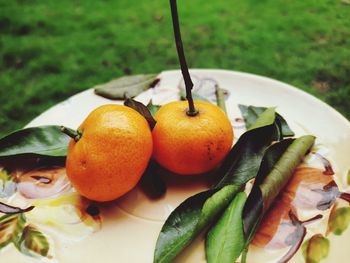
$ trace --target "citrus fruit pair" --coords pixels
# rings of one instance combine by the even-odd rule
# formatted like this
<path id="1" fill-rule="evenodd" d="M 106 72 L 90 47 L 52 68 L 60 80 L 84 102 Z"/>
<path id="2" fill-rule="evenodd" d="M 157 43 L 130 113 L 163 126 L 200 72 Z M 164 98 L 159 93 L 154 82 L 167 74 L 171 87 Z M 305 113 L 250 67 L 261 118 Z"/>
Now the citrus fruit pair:
<path id="1" fill-rule="evenodd" d="M 223 111 L 218 107 L 206 102 L 194 102 L 199 114 L 190 117 L 186 114 L 188 106 L 186 101 L 170 103 L 161 107 L 155 116 L 157 122 L 152 132 L 145 118 L 136 111 L 128 107 L 119 105 L 104 105 L 92 111 L 79 128 L 75 138 L 70 141 L 66 163 L 67 175 L 78 192 L 87 198 L 98 201 L 108 201 L 118 198 L 132 189 L 137 183 L 146 169 L 153 152 L 153 156 L 158 163 L 173 172 L 180 174 L 198 174 L 207 172 L 218 166 L 231 149 L 233 138 L 233 131 L 230 122 Z"/>

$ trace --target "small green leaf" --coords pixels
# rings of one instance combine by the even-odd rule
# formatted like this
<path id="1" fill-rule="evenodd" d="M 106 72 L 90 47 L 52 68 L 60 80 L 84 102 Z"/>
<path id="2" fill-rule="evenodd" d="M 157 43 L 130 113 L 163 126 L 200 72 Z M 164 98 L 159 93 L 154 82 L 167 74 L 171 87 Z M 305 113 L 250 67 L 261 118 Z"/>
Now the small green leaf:
<path id="1" fill-rule="evenodd" d="M 192 96 L 193 100 L 198 101 L 210 102 L 206 99 L 206 98 L 194 92 L 192 92 Z M 180 93 L 180 99 L 182 100 L 186 100 L 186 94 L 185 90 L 180 90 L 179 95 Z"/>
<path id="2" fill-rule="evenodd" d="M 234 186 L 227 186 L 218 191 L 218 189 L 205 191 L 195 195 L 187 199 L 176 208 L 170 215 L 164 224 L 158 238 L 154 256 L 154 263 L 160 263 L 171 262 L 182 249 L 187 245 L 225 208 L 235 196 L 240 189 L 240 187 Z"/>
<path id="3" fill-rule="evenodd" d="M 128 98 L 124 101 L 124 105 L 129 107 L 135 110 L 141 114 L 141 115 L 147 120 L 152 130 L 156 124 L 156 122 L 151 113 L 149 109 L 143 104 L 137 101 L 130 98 Z"/>
<path id="4" fill-rule="evenodd" d="M 157 75 L 153 74 L 142 74 L 138 75 L 126 76 L 119 78 L 115 79 L 107 83 L 99 85 L 94 88 L 96 94 L 109 99 L 116 100 L 122 100 L 128 97 L 132 98 L 147 90 L 154 85 L 157 81 Z"/>
<path id="5" fill-rule="evenodd" d="M 302 253 L 305 259 L 305 263 L 318 263 L 324 259 L 328 257 L 330 247 L 330 243 L 328 239 L 324 237 L 320 234 L 317 234 L 313 236 L 308 240 L 303 243 L 302 248 Z"/>
<path id="6" fill-rule="evenodd" d="M 256 177 L 252 190 L 249 195 L 243 211 L 243 217 L 244 231 L 247 247 L 254 236 L 264 215 L 271 206 L 273 202 L 287 184 L 292 176 L 295 169 L 300 163 L 314 143 L 315 137 L 310 135 L 306 135 L 296 139 L 286 139 L 269 147 L 263 159 L 257 176 Z"/>
<path id="7" fill-rule="evenodd" d="M 245 235 L 246 237 L 251 236 L 252 231 L 255 229 L 257 224 L 265 213 L 269 208 L 282 189 L 286 186 L 292 175 L 295 169 L 300 163 L 308 151 L 313 145 L 315 140 L 314 136 L 307 135 L 296 139 L 287 139 L 269 147 L 263 159 L 257 176 L 254 185 L 245 205 L 243 214 Z"/>
<path id="8" fill-rule="evenodd" d="M 24 228 L 23 233 L 20 239 L 20 245 L 19 247 L 21 252 L 28 255 L 37 257 L 40 256 L 44 257 L 48 257 L 49 249 L 50 249 L 50 245 L 46 237 L 38 230 L 33 226 L 29 225 Z"/>
<path id="9" fill-rule="evenodd" d="M 349 168 L 347 175 L 347 184 L 350 185 L 350 170 Z"/>
<path id="10" fill-rule="evenodd" d="M 17 248 L 18 246 L 20 237 L 22 233 L 25 223 L 25 218 L 23 214 L 16 214 L 14 215 L 5 215 L 1 217 L 0 218 L 0 249 L 6 246 L 10 243 L 12 242 Z"/>
<path id="11" fill-rule="evenodd" d="M 2 170 L 0 170 L 0 198 L 3 198 L 8 197 L 12 195 L 16 192 L 17 186 L 14 176 L 13 176 L 4 169 Z"/>
<path id="12" fill-rule="evenodd" d="M 267 108 L 266 110 L 262 112 L 256 120 L 248 129 L 248 130 L 252 130 L 263 126 L 266 124 L 264 123 L 274 123 L 276 119 L 276 115 L 275 110 L 274 108 Z"/>
<path id="13" fill-rule="evenodd" d="M 47 156 L 54 156 L 61 157 L 66 156 L 68 146 L 70 138 L 61 132 L 60 126 L 40 126 L 38 127 L 27 128 L 20 130 L 16 131 L 0 139 L 0 157 L 13 156 L 24 154 L 35 154 Z"/>
<path id="14" fill-rule="evenodd" d="M 263 182 L 259 186 L 261 190 L 264 201 L 264 211 L 267 211 L 270 207 L 273 201 L 284 187 L 286 186 L 292 176 L 295 169 L 300 163 L 309 150 L 313 145 L 315 141 L 315 137 L 310 135 L 305 135 L 294 140 L 291 144 L 286 150 L 275 165 L 268 175 L 264 178 Z"/>
<path id="15" fill-rule="evenodd" d="M 328 232 L 332 232 L 336 235 L 340 235 L 347 229 L 350 222 L 350 208 L 348 207 L 340 207 L 342 208 L 338 208 L 331 212 L 328 223 Z"/>
<path id="16" fill-rule="evenodd" d="M 234 199 L 216 224 L 209 232 L 207 236 L 206 243 L 206 255 L 208 263 L 230 263 L 234 262 L 238 258 L 242 251 L 244 246 L 244 237 L 242 217 L 242 213 L 245 201 L 246 201 L 246 195 L 244 192 L 240 192 Z"/>
<path id="17" fill-rule="evenodd" d="M 249 106 L 243 105 L 239 105 L 239 108 L 245 121 L 247 129 L 251 129 L 249 128 L 255 123 L 257 119 L 267 108 L 263 107 Z M 286 121 L 280 114 L 276 113 L 276 123 L 283 138 L 284 137 L 291 137 L 295 135 L 294 133 L 288 125 Z"/>
<path id="18" fill-rule="evenodd" d="M 277 130 L 274 124 L 275 118 L 275 113 L 273 108 L 266 110 L 259 118 L 256 125 L 242 135 L 227 156 L 217 173 L 223 177 L 215 187 L 218 188 L 232 184 L 239 185 L 243 185 L 248 181 L 256 176 L 258 170 L 265 151 L 273 141 L 277 140 Z"/>
<path id="19" fill-rule="evenodd" d="M 152 115 L 153 116 L 154 116 L 156 112 L 160 109 L 161 106 L 160 105 L 156 105 L 152 103 L 152 99 L 148 104 L 147 107 Z"/>

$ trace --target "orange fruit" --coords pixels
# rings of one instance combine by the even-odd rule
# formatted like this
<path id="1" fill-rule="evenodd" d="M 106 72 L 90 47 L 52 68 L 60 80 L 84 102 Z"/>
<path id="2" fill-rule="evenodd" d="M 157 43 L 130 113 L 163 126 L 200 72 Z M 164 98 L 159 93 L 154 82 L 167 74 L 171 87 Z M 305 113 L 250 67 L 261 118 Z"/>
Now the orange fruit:
<path id="1" fill-rule="evenodd" d="M 177 102 L 172 102 L 161 107 L 155 116 L 157 122 L 152 132 L 154 149 L 153 156 L 158 163 L 172 172 L 185 175 L 190 174 L 199 174 L 207 172 L 218 166 L 223 160 L 232 147 L 233 139 L 233 130 L 230 122 L 225 113 L 218 107 L 210 103 L 195 101 L 195 106 L 199 113 L 194 116 L 187 116 L 188 105 L 187 101 L 179 101 Z"/>
<path id="2" fill-rule="evenodd" d="M 97 201 L 108 201 L 113 200 L 123 195 L 132 189 L 138 182 L 145 170 L 152 154 L 152 137 L 149 125 L 143 116 L 134 110 L 128 107 L 120 105 L 104 105 L 91 112 L 78 129 L 81 134 L 80 139 L 76 142 L 72 139 L 70 142 L 66 162 L 66 167 L 67 175 L 73 185 L 80 194 L 90 199 Z"/>

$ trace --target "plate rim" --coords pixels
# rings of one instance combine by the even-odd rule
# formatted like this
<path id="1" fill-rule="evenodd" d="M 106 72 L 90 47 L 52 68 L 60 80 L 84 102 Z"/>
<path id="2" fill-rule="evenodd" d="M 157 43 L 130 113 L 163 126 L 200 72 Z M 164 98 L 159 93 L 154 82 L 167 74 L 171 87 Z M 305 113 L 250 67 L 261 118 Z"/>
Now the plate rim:
<path id="1" fill-rule="evenodd" d="M 202 73 L 208 73 L 212 72 L 222 74 L 234 75 L 243 77 L 256 79 L 272 83 L 286 90 L 291 91 L 298 95 L 314 102 L 328 110 L 330 114 L 331 114 L 340 121 L 348 128 L 350 133 L 350 122 L 347 118 L 334 108 L 330 105 L 323 101 L 317 97 L 307 92 L 302 89 L 282 81 L 265 76 L 259 75 L 252 73 L 232 70 L 226 69 L 202 68 L 192 68 L 188 70 L 193 73 L 197 72 Z M 53 105 L 42 112 L 34 118 L 27 123 L 24 127 L 32 127 L 31 123 L 45 113 L 55 107 L 59 105 L 65 101 L 86 92 L 93 90 L 95 86 L 86 89 L 74 94 L 59 102 Z M 161 76 L 165 74 L 173 74 L 175 73 L 181 75 L 180 69 L 172 69 L 166 70 L 160 72 L 157 76 Z M 120 100 L 109 100 L 112 101 L 122 101 Z"/>

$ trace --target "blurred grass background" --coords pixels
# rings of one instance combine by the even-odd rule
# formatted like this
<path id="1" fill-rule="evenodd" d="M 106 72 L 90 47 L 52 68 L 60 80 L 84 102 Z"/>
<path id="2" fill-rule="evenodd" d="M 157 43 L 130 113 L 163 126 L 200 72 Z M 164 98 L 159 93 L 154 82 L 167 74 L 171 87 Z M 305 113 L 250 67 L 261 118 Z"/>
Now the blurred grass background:
<path id="1" fill-rule="evenodd" d="M 144 0 L 140 1 L 120 0 L 111 1 L 75 0 L 46 1 L 24 0 L 0 0 L 0 136 L 24 125 L 42 111 L 73 94 L 122 75 L 129 74 L 159 72 L 163 70 L 178 68 L 178 64 L 171 25 L 169 5 L 168 0 Z M 350 119 L 350 0 L 225 0 L 212 1 L 196 0 L 179 0 L 179 6 L 185 47 L 190 67 L 201 68 L 219 68 L 250 72 L 274 78 L 294 85 L 313 94 L 333 106 Z"/>

